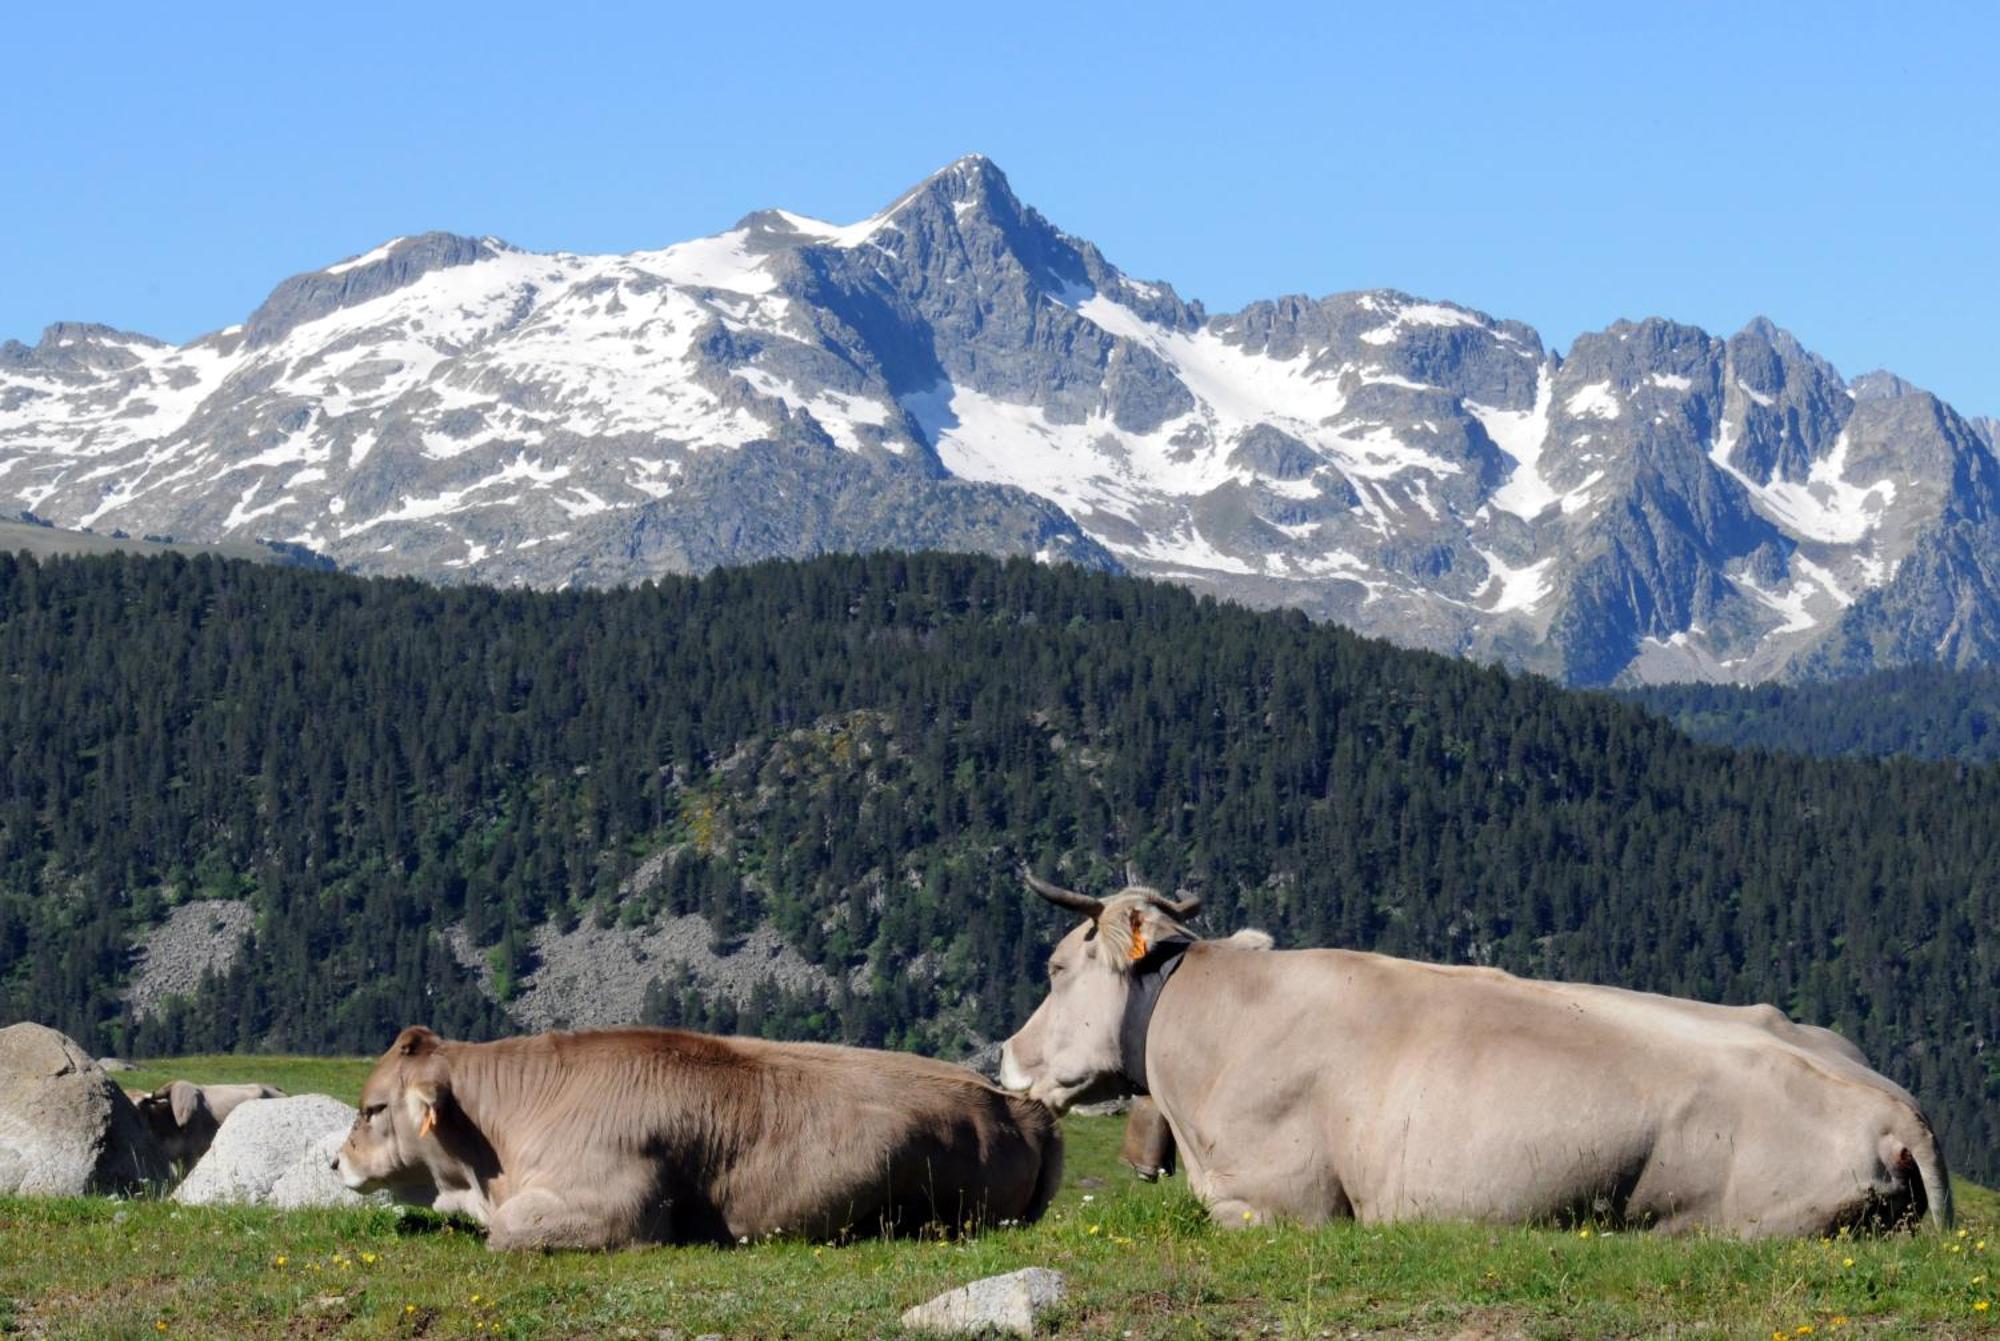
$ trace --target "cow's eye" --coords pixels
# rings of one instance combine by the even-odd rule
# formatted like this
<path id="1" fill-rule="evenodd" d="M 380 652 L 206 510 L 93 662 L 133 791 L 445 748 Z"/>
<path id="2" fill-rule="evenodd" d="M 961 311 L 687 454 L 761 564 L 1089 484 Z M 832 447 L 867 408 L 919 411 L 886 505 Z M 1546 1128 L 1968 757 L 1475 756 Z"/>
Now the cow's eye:
<path id="1" fill-rule="evenodd" d="M 366 1106 L 361 1111 L 361 1115 L 364 1119 L 371 1120 L 386 1110 L 386 1104 L 375 1104 Z"/>

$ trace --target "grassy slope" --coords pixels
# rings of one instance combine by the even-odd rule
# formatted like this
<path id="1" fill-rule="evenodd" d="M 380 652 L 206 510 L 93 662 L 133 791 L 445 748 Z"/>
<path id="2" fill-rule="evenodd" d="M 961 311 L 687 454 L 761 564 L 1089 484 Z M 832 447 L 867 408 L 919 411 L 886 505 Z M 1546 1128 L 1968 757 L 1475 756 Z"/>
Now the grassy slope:
<path id="1" fill-rule="evenodd" d="M 734 1250 L 660 1249 L 600 1255 L 493 1257 L 476 1236 L 425 1215 L 181 1208 L 154 1202 L 0 1200 L 0 1329 L 54 1337 L 341 1335 L 354 1337 L 839 1336 L 893 1334 L 900 1310 L 964 1281 L 1033 1264 L 1067 1271 L 1073 1295 L 1053 1323 L 1062 1335 L 1137 1336 L 1524 1334 L 1530 1336 L 1968 1335 L 2000 1332 L 2000 1309 L 1975 1310 L 1996 1296 L 1988 1263 L 2000 1256 L 2000 1198 L 1961 1185 L 1961 1235 L 1854 1242 L 1756 1243 L 1446 1225 L 1228 1231 L 1212 1227 L 1179 1183 L 1148 1188 L 1115 1164 L 1118 1119 L 1071 1119 L 1066 1190 L 1042 1224 L 961 1243 L 868 1243 L 834 1249 L 787 1242 Z M 352 1101 L 370 1063 L 349 1059 L 192 1058 L 120 1078 L 135 1088 L 178 1074 L 200 1080 L 263 1079 L 297 1092 L 323 1088 Z"/>

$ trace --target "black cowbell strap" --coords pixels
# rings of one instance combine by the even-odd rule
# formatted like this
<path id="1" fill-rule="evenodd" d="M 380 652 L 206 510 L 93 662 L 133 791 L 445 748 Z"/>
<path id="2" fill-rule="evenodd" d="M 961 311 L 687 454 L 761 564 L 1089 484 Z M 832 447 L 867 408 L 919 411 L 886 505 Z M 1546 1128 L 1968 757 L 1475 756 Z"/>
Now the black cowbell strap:
<path id="1" fill-rule="evenodd" d="M 1176 936 L 1156 941 L 1134 967 L 1121 1021 L 1120 1044 L 1123 1077 L 1140 1094 L 1150 1093 L 1146 1068 L 1146 1050 L 1152 1014 L 1166 982 L 1179 967 L 1186 952 L 1195 942 L 1192 938 Z"/>

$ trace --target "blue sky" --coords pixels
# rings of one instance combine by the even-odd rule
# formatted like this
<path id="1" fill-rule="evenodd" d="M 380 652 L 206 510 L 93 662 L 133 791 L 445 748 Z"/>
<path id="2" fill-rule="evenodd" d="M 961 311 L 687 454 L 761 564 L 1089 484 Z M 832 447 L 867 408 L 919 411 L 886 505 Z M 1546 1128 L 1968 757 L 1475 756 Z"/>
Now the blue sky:
<path id="1" fill-rule="evenodd" d="M 1283 293 L 1391 286 L 1529 321 L 1557 346 L 1622 316 L 1667 315 L 1724 332 L 1766 313 L 1850 374 L 1886 365 L 1974 413 L 2000 413 L 1993 307 L 2000 296 L 2000 6 L 1605 4 L 1585 5 L 704 5 L 36 5 L 10 13 L 0 57 L 0 336 L 32 340 L 49 320 L 95 319 L 179 340 L 241 319 L 279 279 L 427 227 L 499 235 L 534 249 L 625 250 L 703 235 L 768 204 L 844 221 L 870 214 L 911 182 L 969 150 L 995 158 L 1024 198 L 1138 277 L 1164 278 L 1217 311 Z"/>

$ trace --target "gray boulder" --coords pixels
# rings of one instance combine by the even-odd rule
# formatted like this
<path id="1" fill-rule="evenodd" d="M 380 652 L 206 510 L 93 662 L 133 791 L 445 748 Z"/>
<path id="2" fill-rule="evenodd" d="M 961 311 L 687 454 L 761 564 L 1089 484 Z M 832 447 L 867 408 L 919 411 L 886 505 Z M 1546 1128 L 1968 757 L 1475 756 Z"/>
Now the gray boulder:
<path id="1" fill-rule="evenodd" d="M 362 1204 L 362 1199 L 339 1185 L 330 1172 L 316 1180 L 304 1166 L 316 1157 L 324 1170 L 326 1141 L 331 1136 L 335 1147 L 356 1118 L 355 1108 L 323 1094 L 275 1099 L 252 1100 L 236 1108 L 222 1124 L 208 1150 L 173 1195 L 174 1200 L 188 1204 L 307 1205 Z"/>
<path id="2" fill-rule="evenodd" d="M 1067 1289 L 1064 1274 L 1047 1268 L 1033 1267 L 994 1277 L 985 1278 L 947 1292 L 906 1311 L 901 1318 L 902 1327 L 912 1331 L 962 1335 L 978 1334 L 991 1331 L 1031 1337 L 1039 1317 L 1060 1303 Z"/>
<path id="3" fill-rule="evenodd" d="M 168 1159 L 124 1093 L 85 1051 L 59 1031 L 25 1021 L 0 1030 L 0 1194 L 62 1196 L 133 1193 L 169 1180 Z"/>
<path id="4" fill-rule="evenodd" d="M 346 1136 L 346 1127 L 328 1133 L 309 1144 L 273 1184 L 267 1200 L 269 1205 L 282 1208 L 360 1205 L 369 1200 L 345 1186 L 331 1168 L 331 1164 Z M 387 1201 L 386 1193 L 373 1199 Z"/>

